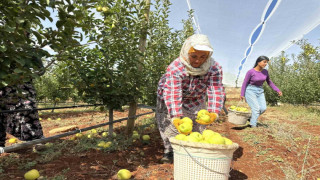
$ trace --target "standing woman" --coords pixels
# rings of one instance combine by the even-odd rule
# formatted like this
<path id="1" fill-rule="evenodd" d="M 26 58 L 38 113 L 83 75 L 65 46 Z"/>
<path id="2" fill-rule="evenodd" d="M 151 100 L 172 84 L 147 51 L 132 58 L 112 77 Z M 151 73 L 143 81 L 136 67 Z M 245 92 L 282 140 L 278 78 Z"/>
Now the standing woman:
<path id="1" fill-rule="evenodd" d="M 253 69 L 251 69 L 247 72 L 241 88 L 241 100 L 245 99 L 248 104 L 250 107 L 252 112 L 250 120 L 250 127 L 256 127 L 257 125 L 257 120 L 260 115 L 265 112 L 266 108 L 266 103 L 263 86 L 262 86 L 265 81 L 266 81 L 271 88 L 278 93 L 279 96 L 282 96 L 282 93 L 271 80 L 269 76 L 268 72 L 265 68 L 269 62 L 269 58 L 265 56 L 261 56 L 259 57 L 258 57 L 254 66 Z"/>
<path id="2" fill-rule="evenodd" d="M 176 120 L 184 117 L 188 117 L 193 120 L 193 129 L 192 131 L 201 133 L 206 127 L 206 125 L 195 122 L 197 112 L 202 109 L 207 109 L 210 113 L 215 113 L 215 117 L 217 118 L 223 106 L 225 91 L 222 82 L 222 67 L 211 57 L 213 50 L 207 36 L 200 34 L 196 34 L 189 37 L 183 44 L 179 57 L 172 62 L 167 68 L 166 73 L 161 78 L 158 85 L 157 96 L 156 118 L 159 130 L 164 143 L 164 155 L 160 162 L 164 163 L 173 161 L 173 150 L 169 141 L 169 137 L 173 137 L 178 134 L 176 127 Z"/>

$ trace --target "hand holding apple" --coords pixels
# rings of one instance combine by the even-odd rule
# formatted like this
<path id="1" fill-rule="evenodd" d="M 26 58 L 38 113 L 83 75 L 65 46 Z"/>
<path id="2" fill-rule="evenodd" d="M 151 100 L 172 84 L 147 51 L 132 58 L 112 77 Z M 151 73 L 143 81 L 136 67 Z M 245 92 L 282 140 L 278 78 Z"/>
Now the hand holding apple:
<path id="1" fill-rule="evenodd" d="M 200 123 L 198 124 L 206 125 L 210 124 L 216 120 L 217 118 L 218 120 L 218 114 L 211 112 L 211 113 L 204 109 L 203 109 L 198 112 L 196 122 Z"/>

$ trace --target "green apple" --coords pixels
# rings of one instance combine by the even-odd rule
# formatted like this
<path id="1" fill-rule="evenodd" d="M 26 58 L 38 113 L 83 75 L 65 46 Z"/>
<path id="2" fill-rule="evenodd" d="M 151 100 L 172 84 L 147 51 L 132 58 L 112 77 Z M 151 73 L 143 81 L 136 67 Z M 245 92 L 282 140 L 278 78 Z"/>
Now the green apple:
<path id="1" fill-rule="evenodd" d="M 194 137 L 199 141 L 203 140 L 203 139 L 202 135 L 198 132 L 193 132 L 188 136 L 193 136 Z"/>
<path id="2" fill-rule="evenodd" d="M 184 141 L 187 136 L 183 134 L 179 134 L 175 136 L 175 139 L 179 140 L 183 140 Z"/>
<path id="3" fill-rule="evenodd" d="M 96 8 L 98 12 L 102 11 L 102 7 L 100 6 L 99 6 Z"/>
<path id="4" fill-rule="evenodd" d="M 213 144 L 225 144 L 225 139 L 223 137 L 219 136 L 212 136 L 211 138 L 207 140 L 208 143 Z"/>
<path id="5" fill-rule="evenodd" d="M 114 137 L 114 139 L 117 135 L 114 131 L 112 135 Z"/>
<path id="6" fill-rule="evenodd" d="M 102 137 L 107 137 L 108 135 L 108 133 L 107 132 L 103 132 L 102 135 Z"/>
<path id="7" fill-rule="evenodd" d="M 50 121 L 53 119 L 49 118 L 46 120 Z"/>
<path id="8" fill-rule="evenodd" d="M 199 118 L 202 120 L 207 123 L 210 122 L 211 117 L 209 115 L 205 114 L 206 115 L 203 115 Z"/>
<path id="9" fill-rule="evenodd" d="M 107 144 L 103 141 L 100 141 L 98 144 L 99 147 L 104 147 L 105 144 Z"/>
<path id="10" fill-rule="evenodd" d="M 204 130 L 202 133 L 202 135 L 204 139 L 208 139 L 215 134 L 215 132 L 211 130 Z"/>
<path id="11" fill-rule="evenodd" d="M 125 169 L 122 169 L 118 171 L 117 176 L 119 180 L 126 180 L 131 178 L 131 172 L 129 170 Z"/>
<path id="12" fill-rule="evenodd" d="M 148 135 L 143 135 L 142 138 L 144 141 L 149 141 L 150 140 L 150 136 Z"/>
<path id="13" fill-rule="evenodd" d="M 59 121 L 62 119 L 60 118 L 56 119 Z"/>
<path id="14" fill-rule="evenodd" d="M 230 145 L 233 144 L 232 140 L 229 139 L 225 137 L 222 137 L 225 139 L 225 143 L 226 145 Z"/>
<path id="15" fill-rule="evenodd" d="M 229 108 L 233 110 L 236 109 L 236 106 L 233 105 Z"/>
<path id="16" fill-rule="evenodd" d="M 139 139 L 140 137 L 140 135 L 136 133 L 135 132 L 132 136 L 133 139 Z"/>
<path id="17" fill-rule="evenodd" d="M 155 128 L 155 124 L 151 124 L 150 127 L 151 128 Z"/>
<path id="18" fill-rule="evenodd" d="M 137 131 L 133 131 L 133 134 L 138 134 L 138 132 Z"/>
<path id="19" fill-rule="evenodd" d="M 40 177 L 39 171 L 35 169 L 33 169 L 24 174 L 24 178 L 27 180 L 34 180 Z"/>
<path id="20" fill-rule="evenodd" d="M 97 132 L 97 130 L 95 129 L 91 129 L 91 133 L 94 134 L 98 133 Z"/>
<path id="21" fill-rule="evenodd" d="M 192 131 L 192 124 L 188 123 L 183 123 L 178 126 L 178 127 L 180 131 L 184 133 L 188 133 Z"/>
<path id="22" fill-rule="evenodd" d="M 102 11 L 105 12 L 109 11 L 108 10 L 108 7 L 102 7 Z"/>
<path id="23" fill-rule="evenodd" d="M 193 124 L 192 118 L 191 120 L 189 117 L 185 117 L 181 119 L 182 123 L 188 123 Z"/>
<path id="24" fill-rule="evenodd" d="M 194 142 L 199 142 L 199 140 L 193 136 L 189 136 L 191 135 L 187 136 L 186 135 L 185 141 Z"/>
<path id="25" fill-rule="evenodd" d="M 76 135 L 77 138 L 81 138 L 83 135 L 84 134 L 78 133 Z"/>

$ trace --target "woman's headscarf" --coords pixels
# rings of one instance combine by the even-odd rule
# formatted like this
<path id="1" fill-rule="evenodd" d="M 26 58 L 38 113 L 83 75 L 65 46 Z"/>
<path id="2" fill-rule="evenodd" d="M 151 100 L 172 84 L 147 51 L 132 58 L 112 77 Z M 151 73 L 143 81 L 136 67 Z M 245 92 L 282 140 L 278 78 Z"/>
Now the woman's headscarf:
<path id="1" fill-rule="evenodd" d="M 184 43 L 181 50 L 180 55 L 181 62 L 186 66 L 187 72 L 191 75 L 196 76 L 205 75 L 208 71 L 211 65 L 211 60 L 212 50 L 213 52 L 212 47 L 207 36 L 202 34 L 195 34 L 187 38 L 187 39 Z M 188 55 L 190 48 L 194 48 L 195 50 L 208 51 L 209 51 L 209 54 L 207 59 L 199 68 L 195 68 L 191 66 L 189 59 L 189 55 Z"/>

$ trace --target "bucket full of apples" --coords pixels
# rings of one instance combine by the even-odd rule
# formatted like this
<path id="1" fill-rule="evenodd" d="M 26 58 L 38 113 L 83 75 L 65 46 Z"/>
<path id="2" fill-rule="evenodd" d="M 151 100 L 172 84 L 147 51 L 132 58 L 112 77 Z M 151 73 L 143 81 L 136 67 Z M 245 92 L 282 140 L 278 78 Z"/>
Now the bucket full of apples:
<path id="1" fill-rule="evenodd" d="M 239 146 L 238 144 L 227 138 L 218 133 L 211 130 L 205 130 L 201 133 L 197 132 L 192 132 L 193 120 L 186 120 L 182 123 L 190 123 L 184 125 L 190 128 L 184 129 L 183 133 L 179 128 L 181 133 L 170 139 L 174 154 L 174 180 L 184 180 L 191 179 L 189 180 L 200 179 L 220 179 L 227 180 L 229 177 L 230 167 L 234 152 Z M 197 118 L 196 123 L 200 120 L 199 113 Z"/>
<path id="2" fill-rule="evenodd" d="M 228 114 L 228 121 L 234 124 L 239 125 L 243 125 L 247 122 L 251 115 L 251 112 L 247 109 L 249 108 L 238 106 L 233 105 L 231 106 L 230 106 Z"/>

